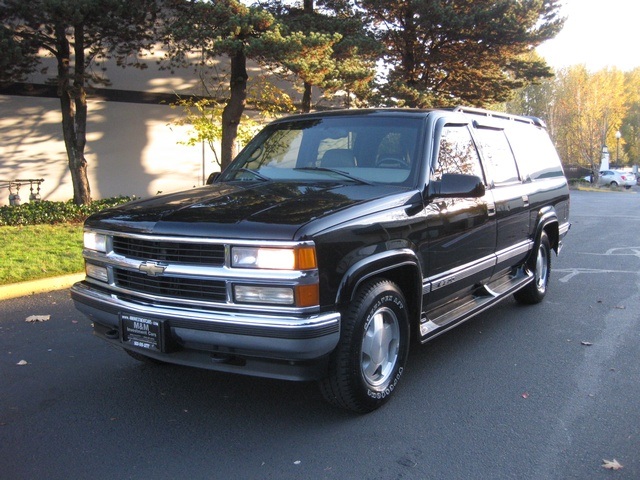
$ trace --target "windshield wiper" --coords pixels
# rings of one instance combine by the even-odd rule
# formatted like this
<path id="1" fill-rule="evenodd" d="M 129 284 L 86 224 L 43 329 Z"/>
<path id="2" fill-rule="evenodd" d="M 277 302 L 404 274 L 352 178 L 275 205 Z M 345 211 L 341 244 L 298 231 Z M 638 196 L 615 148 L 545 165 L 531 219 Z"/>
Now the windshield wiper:
<path id="1" fill-rule="evenodd" d="M 367 185 L 371 185 L 373 184 L 360 178 L 353 176 L 346 172 L 337 169 L 325 167 L 298 167 L 293 170 L 312 171 L 324 171 L 334 173 L 351 180 L 358 183 Z"/>

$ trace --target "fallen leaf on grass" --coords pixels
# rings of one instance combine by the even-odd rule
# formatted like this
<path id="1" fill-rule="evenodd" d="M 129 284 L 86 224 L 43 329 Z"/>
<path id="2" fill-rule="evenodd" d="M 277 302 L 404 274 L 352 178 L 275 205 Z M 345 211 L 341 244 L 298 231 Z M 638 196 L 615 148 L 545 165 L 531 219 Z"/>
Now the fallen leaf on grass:
<path id="1" fill-rule="evenodd" d="M 45 322 L 49 320 L 50 320 L 50 315 L 31 315 L 25 319 L 25 321 L 30 323 L 41 322 Z"/>
<path id="2" fill-rule="evenodd" d="M 24 366 L 28 364 L 29 363 L 25 360 L 20 360 L 16 365 L 20 366 Z"/>
<path id="3" fill-rule="evenodd" d="M 603 463 L 602 467 L 606 469 L 617 470 L 622 469 L 623 467 L 615 458 L 611 461 L 604 459 L 603 458 Z"/>

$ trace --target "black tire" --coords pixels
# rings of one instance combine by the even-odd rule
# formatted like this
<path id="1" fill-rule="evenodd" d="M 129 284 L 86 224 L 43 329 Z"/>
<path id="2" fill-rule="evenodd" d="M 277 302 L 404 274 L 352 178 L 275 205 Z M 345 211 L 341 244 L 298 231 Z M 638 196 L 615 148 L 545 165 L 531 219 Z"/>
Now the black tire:
<path id="1" fill-rule="evenodd" d="M 378 408 L 387 402 L 396 388 L 404 370 L 409 349 L 410 333 L 406 301 L 399 287 L 391 281 L 380 279 L 368 281 L 359 288 L 351 305 L 343 315 L 341 329 L 341 338 L 330 362 L 328 377 L 319 382 L 322 394 L 328 402 L 339 407 L 360 413 L 368 413 Z"/>
<path id="2" fill-rule="evenodd" d="M 540 238 L 538 248 L 535 256 L 527 267 L 534 275 L 534 281 L 530 283 L 525 287 L 514 294 L 514 298 L 520 303 L 525 304 L 536 304 L 541 302 L 546 294 L 551 271 L 551 251 L 550 242 L 546 232 L 543 231 Z"/>
<path id="3" fill-rule="evenodd" d="M 619 184 L 615 181 L 613 181 L 608 185 L 611 187 L 617 187 L 618 185 Z"/>

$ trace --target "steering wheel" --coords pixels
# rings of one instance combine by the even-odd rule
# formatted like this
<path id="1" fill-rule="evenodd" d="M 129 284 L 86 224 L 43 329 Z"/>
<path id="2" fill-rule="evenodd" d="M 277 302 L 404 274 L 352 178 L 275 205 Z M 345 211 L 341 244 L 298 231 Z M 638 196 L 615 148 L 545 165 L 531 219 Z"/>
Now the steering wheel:
<path id="1" fill-rule="evenodd" d="M 375 167 L 386 168 L 396 168 L 409 169 L 410 165 L 404 160 L 400 158 L 396 157 L 382 157 L 376 161 Z"/>

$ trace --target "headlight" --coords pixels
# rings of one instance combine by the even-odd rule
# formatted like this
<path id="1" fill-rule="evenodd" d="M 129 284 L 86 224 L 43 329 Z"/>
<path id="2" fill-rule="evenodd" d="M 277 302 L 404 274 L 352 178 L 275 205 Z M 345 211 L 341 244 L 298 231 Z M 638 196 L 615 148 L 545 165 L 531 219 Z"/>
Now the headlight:
<path id="1" fill-rule="evenodd" d="M 84 248 L 87 249 L 96 251 L 106 253 L 107 236 L 103 234 L 98 233 L 89 231 L 84 231 Z"/>
<path id="2" fill-rule="evenodd" d="M 283 248 L 267 247 L 232 247 L 231 263 L 232 267 L 243 268 L 272 269 L 281 270 L 305 270 L 317 268 L 317 264 L 315 252 L 315 248 L 310 246 L 304 246 L 300 247 Z"/>

